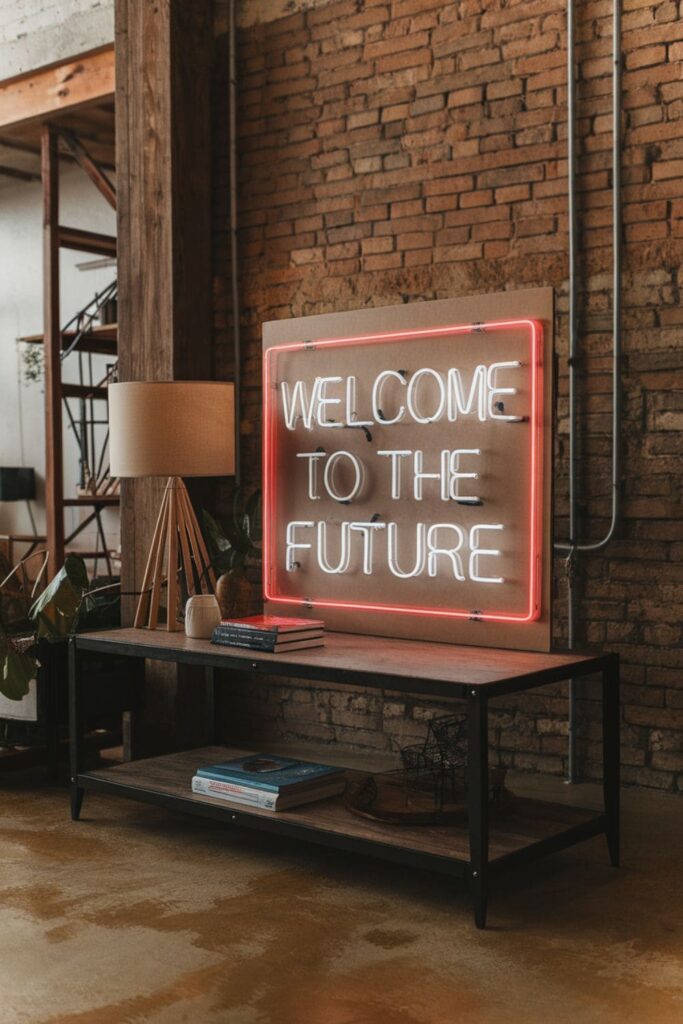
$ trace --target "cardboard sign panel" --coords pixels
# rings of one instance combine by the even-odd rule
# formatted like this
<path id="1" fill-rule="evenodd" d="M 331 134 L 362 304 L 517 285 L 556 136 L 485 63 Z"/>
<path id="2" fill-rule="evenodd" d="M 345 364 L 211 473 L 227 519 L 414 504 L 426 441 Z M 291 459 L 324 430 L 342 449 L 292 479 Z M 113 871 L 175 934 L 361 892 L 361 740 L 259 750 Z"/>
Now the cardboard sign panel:
<path id="1" fill-rule="evenodd" d="M 324 618 L 328 628 L 464 643 L 548 649 L 550 556 L 549 415 L 552 291 L 536 291 L 362 311 L 264 325 L 264 594 L 269 610 Z"/>

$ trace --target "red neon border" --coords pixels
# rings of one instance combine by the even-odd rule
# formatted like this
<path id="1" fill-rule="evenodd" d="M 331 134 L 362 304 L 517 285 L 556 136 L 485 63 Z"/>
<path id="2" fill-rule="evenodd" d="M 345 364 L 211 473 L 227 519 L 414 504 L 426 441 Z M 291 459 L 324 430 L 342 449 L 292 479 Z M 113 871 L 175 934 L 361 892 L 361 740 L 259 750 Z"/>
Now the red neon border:
<path id="1" fill-rule="evenodd" d="M 275 502 L 276 403 L 273 399 L 271 361 L 278 353 L 325 347 L 338 347 L 365 344 L 380 344 L 399 340 L 451 336 L 517 328 L 529 329 L 531 360 L 531 448 L 529 594 L 528 610 L 524 615 L 496 612 L 477 612 L 477 619 L 483 621 L 531 623 L 541 616 L 541 553 L 543 437 L 542 387 L 543 327 L 538 320 L 524 318 L 481 323 L 320 339 L 274 346 L 264 352 L 263 379 L 264 411 L 263 436 L 263 591 L 264 600 L 276 603 L 463 619 L 470 620 L 473 616 L 471 611 L 308 598 L 286 597 L 270 592 L 270 574 L 276 570 L 272 558 L 275 548 L 273 529 Z"/>

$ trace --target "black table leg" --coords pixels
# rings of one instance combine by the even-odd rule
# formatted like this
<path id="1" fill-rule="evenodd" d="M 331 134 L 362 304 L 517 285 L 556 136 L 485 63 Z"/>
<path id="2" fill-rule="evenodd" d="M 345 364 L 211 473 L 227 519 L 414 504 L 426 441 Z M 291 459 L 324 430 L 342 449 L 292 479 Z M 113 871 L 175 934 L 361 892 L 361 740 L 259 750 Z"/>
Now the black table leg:
<path id="1" fill-rule="evenodd" d="M 611 863 L 619 867 L 620 859 L 620 678 L 618 658 L 614 658 L 608 667 L 603 671 L 602 682 L 603 726 L 603 776 L 604 802 L 606 818 L 606 834 Z"/>
<path id="2" fill-rule="evenodd" d="M 79 819 L 84 794 L 84 790 L 77 785 L 77 777 L 83 766 L 82 758 L 83 754 L 84 726 L 83 719 L 81 657 L 77 650 L 75 641 L 72 637 L 69 642 L 68 663 L 69 691 L 69 755 L 71 787 L 71 816 L 74 821 Z"/>
<path id="3" fill-rule="evenodd" d="M 476 928 L 484 928 L 486 923 L 488 892 L 488 704 L 485 694 L 478 689 L 470 689 L 468 703 L 468 756 L 467 779 L 470 853 L 469 876 L 473 902 Z"/>

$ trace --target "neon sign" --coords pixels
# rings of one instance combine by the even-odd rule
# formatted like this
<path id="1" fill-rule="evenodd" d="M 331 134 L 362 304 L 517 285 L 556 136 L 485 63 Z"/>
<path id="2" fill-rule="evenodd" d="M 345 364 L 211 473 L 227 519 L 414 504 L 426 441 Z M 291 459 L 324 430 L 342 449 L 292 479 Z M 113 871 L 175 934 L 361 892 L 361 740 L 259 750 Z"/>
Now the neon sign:
<path id="1" fill-rule="evenodd" d="M 543 443 L 543 327 L 540 319 L 513 317 L 484 322 L 326 337 L 267 346 L 264 356 L 264 597 L 271 604 L 400 616 L 515 624 L 531 624 L 542 615 Z"/>

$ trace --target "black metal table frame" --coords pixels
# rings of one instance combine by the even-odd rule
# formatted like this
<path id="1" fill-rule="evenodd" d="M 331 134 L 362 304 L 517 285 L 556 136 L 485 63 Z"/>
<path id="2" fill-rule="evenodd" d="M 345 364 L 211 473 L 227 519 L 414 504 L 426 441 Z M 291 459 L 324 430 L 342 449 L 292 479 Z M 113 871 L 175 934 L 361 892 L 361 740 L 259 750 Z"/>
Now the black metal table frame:
<path id="1" fill-rule="evenodd" d="M 82 655 L 88 651 L 107 652 L 107 643 L 84 634 L 71 638 L 69 649 L 69 698 L 71 819 L 79 820 L 85 789 L 104 792 L 167 808 L 351 851 L 364 853 L 405 864 L 434 870 L 467 879 L 470 887 L 476 927 L 485 928 L 491 874 L 568 847 L 604 832 L 612 865 L 620 865 L 620 730 L 619 657 L 615 654 L 603 654 L 586 661 L 518 677 L 498 683 L 474 686 L 447 684 L 434 679 L 387 680 L 387 676 L 367 669 L 352 673 L 273 661 L 253 661 L 247 653 L 236 649 L 227 656 L 225 647 L 214 653 L 161 649 L 149 638 L 129 645 L 117 644 L 116 653 L 143 661 L 147 659 L 202 666 L 209 697 L 209 729 L 215 742 L 215 669 L 249 670 L 287 678 L 308 678 L 436 697 L 463 698 L 466 702 L 468 721 L 468 790 L 469 862 L 320 830 L 279 818 L 259 817 L 231 806 L 212 805 L 147 790 L 108 779 L 96 778 L 83 771 Z M 597 674 L 601 675 L 604 811 L 587 821 L 489 862 L 488 705 L 492 698 L 533 689 L 553 682 Z"/>

